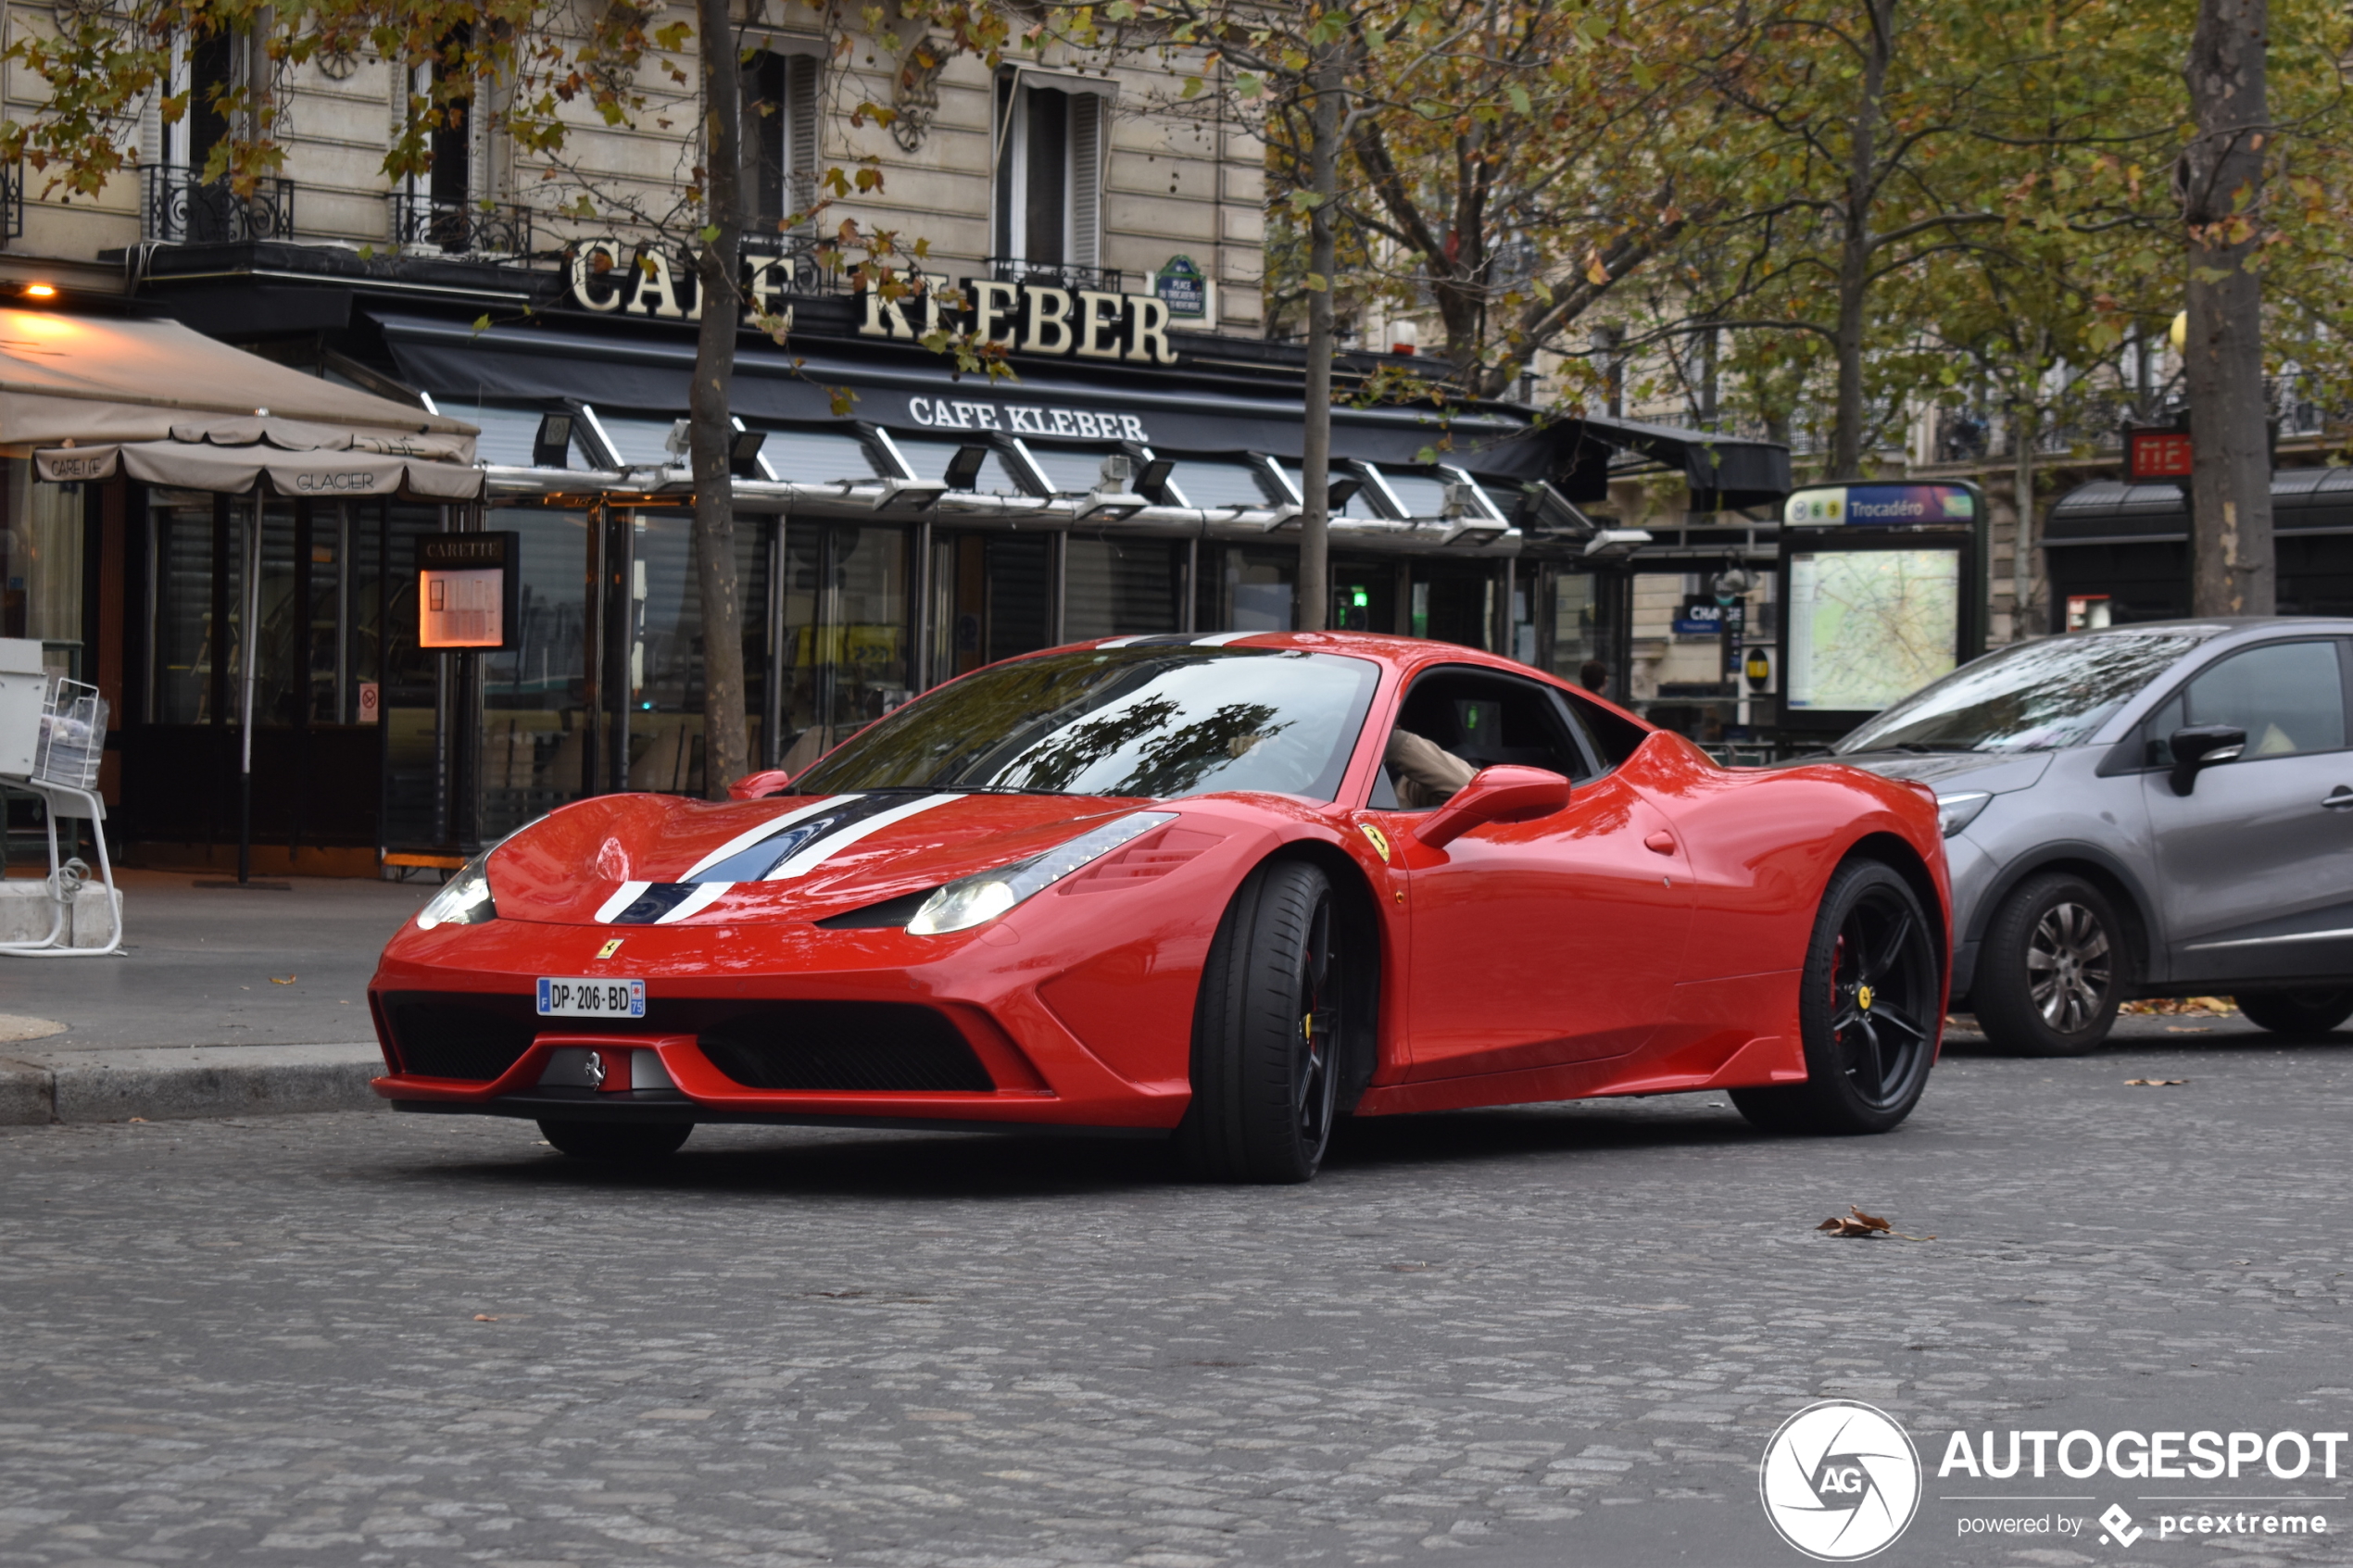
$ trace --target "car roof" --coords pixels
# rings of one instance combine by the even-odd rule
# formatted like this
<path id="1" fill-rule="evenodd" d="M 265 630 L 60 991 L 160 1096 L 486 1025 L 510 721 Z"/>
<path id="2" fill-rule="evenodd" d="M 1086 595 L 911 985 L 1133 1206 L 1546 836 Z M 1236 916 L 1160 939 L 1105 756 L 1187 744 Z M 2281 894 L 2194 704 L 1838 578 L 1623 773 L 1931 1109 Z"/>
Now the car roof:
<path id="1" fill-rule="evenodd" d="M 1068 648 L 1140 646 L 1232 646 L 1301 649 L 1363 658 L 1403 669 L 1437 659 L 1473 664 L 1563 685 L 1559 678 L 1541 669 L 1468 646 L 1398 634 L 1353 632 L 1270 631 L 1150 634 L 1111 637 L 1067 645 Z M 1040 653 L 1066 650 L 1047 648 Z"/>

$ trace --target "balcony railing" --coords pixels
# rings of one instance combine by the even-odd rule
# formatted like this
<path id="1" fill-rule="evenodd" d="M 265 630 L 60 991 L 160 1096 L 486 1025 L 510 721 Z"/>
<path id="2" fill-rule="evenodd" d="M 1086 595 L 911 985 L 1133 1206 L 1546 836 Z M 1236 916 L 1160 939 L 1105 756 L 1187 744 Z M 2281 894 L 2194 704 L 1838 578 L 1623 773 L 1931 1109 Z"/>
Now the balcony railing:
<path id="1" fill-rule="evenodd" d="M 401 248 L 430 246 L 448 256 L 481 257 L 526 257 L 532 253 L 534 235 L 533 210 L 521 205 L 452 202 L 403 191 L 390 194 L 390 243 Z"/>
<path id="2" fill-rule="evenodd" d="M 1080 267 L 1068 264 L 1004 257 L 988 257 L 988 262 L 991 276 L 1000 282 L 1034 282 L 1073 290 L 1086 289 L 1112 293 L 1123 293 L 1124 273 L 1117 270 Z"/>
<path id="3" fill-rule="evenodd" d="M 150 168 L 145 172 L 142 233 L 146 240 L 166 243 L 212 243 L 291 239 L 295 224 L 295 182 L 281 177 L 258 179 L 251 195 L 239 197 L 227 179 L 206 182 L 185 169 Z"/>
<path id="4" fill-rule="evenodd" d="M 20 165 L 0 169 L 0 239 L 12 240 L 22 237 L 24 220 L 23 171 Z"/>

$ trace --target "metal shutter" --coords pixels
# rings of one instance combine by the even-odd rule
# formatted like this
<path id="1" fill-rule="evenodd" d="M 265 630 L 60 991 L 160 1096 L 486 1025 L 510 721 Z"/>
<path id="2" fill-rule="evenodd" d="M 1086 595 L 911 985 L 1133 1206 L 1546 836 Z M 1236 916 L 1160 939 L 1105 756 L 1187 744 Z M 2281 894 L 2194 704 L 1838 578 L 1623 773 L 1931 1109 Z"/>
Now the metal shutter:
<path id="1" fill-rule="evenodd" d="M 788 194 L 792 211 L 806 212 L 817 200 L 822 161 L 820 137 L 821 61 L 816 56 L 797 54 L 786 57 L 785 111 L 789 122 L 786 148 L 789 174 Z M 810 226 L 804 222 L 800 232 L 807 232 Z"/>
<path id="2" fill-rule="evenodd" d="M 1074 268 L 1092 270 L 1101 266 L 1101 201 L 1104 131 L 1103 99 L 1092 94 L 1069 94 L 1069 207 L 1066 259 Z"/>

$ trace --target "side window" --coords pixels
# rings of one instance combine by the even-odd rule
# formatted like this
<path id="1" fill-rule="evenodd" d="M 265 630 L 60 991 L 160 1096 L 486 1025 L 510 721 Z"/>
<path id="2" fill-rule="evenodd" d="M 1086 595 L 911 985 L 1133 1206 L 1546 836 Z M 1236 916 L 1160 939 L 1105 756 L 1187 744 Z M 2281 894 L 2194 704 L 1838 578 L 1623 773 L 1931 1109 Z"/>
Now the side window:
<path id="1" fill-rule="evenodd" d="M 1391 751 L 1400 734 L 1429 761 L 1406 772 L 1396 761 L 1385 762 L 1367 803 L 1376 809 L 1423 809 L 1436 804 L 1478 769 L 1500 764 L 1526 765 L 1558 772 L 1578 783 L 1592 778 L 1594 771 L 1573 729 L 1570 717 L 1549 687 L 1472 671 L 1443 670 L 1423 673 L 1408 692 L 1392 730 Z M 1421 742 L 1443 756 L 1428 754 Z"/>
<path id="2" fill-rule="evenodd" d="M 2200 674 L 2158 710 L 2148 722 L 2146 753 L 2149 765 L 2167 766 L 2172 761 L 2168 737 L 2180 727 L 2226 724 L 2246 732 L 2246 759 L 2342 749 L 2347 743 L 2344 684 L 2337 646 L 2334 641 L 2310 641 L 2261 646 L 2229 657 Z"/>
<path id="3" fill-rule="evenodd" d="M 1605 771 L 1627 761 L 1651 733 L 1592 700 L 1571 694 L 1565 698 L 1579 722 Z"/>

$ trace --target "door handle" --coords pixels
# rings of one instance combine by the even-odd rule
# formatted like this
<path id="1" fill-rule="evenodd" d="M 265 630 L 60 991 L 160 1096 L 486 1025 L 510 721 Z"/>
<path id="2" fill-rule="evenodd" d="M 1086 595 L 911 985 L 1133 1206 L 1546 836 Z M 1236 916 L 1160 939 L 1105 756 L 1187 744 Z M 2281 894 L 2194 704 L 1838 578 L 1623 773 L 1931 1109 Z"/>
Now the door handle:
<path id="1" fill-rule="evenodd" d="M 2332 790 L 2321 803 L 2324 809 L 2334 810 L 2353 809 L 2353 788 L 2340 784 Z"/>
<path id="2" fill-rule="evenodd" d="M 1645 847 L 1657 854 L 1671 856 L 1676 852 L 1676 841 L 1671 834 L 1663 830 L 1650 834 L 1643 841 Z M 2348 792 L 2346 804 L 2353 805 L 2353 792 Z"/>

